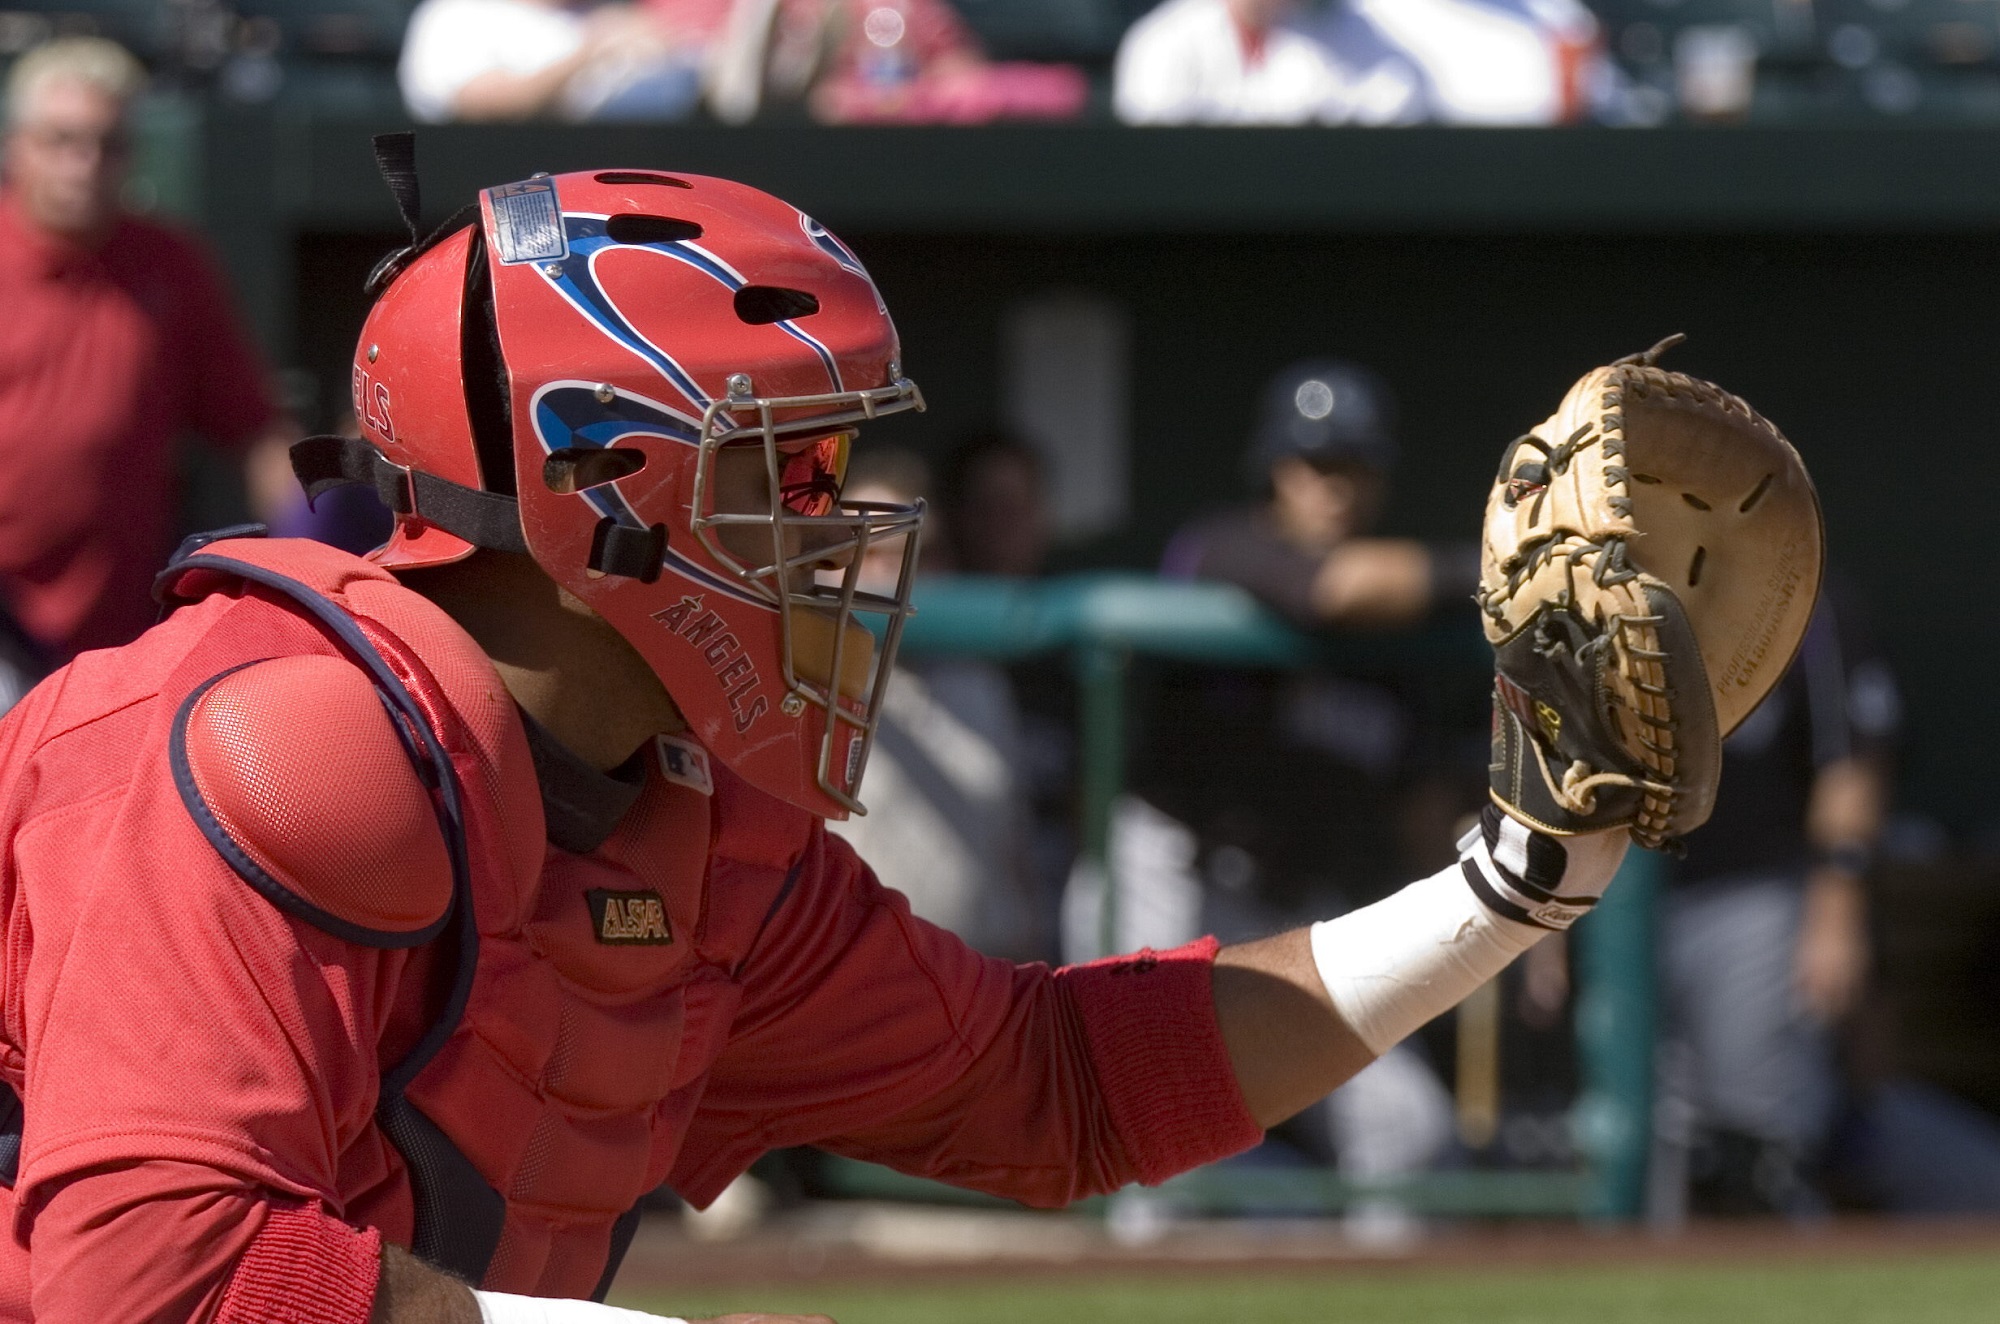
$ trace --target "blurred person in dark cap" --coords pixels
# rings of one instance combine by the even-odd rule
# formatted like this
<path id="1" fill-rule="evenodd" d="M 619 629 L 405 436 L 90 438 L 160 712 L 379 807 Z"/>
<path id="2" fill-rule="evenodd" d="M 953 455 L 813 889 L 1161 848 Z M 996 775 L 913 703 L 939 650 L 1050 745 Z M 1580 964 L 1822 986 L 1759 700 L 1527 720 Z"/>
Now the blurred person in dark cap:
<path id="1" fill-rule="evenodd" d="M 12 459 L 0 484 L 0 598 L 52 664 L 81 650 L 126 643 L 154 622 L 151 581 L 174 547 L 177 443 L 188 432 L 246 456 L 253 507 L 272 510 L 294 489 L 285 448 L 295 433 L 273 404 L 266 366 L 246 338 L 209 256 L 188 235 L 126 213 L 119 202 L 132 157 L 127 110 L 146 82 L 143 69 L 124 48 L 98 38 L 69 38 L 46 43 L 18 59 L 7 82 L 4 181 L 0 194 L 0 445 Z"/>
<path id="2" fill-rule="evenodd" d="M 1114 812 L 1109 864 L 1120 906 L 1116 944 L 1172 945 L 1182 932 L 1240 936 L 1274 931 L 1296 914 L 1366 906 L 1387 893 L 1405 870 L 1437 867 L 1436 846 L 1454 839 L 1453 823 L 1484 800 L 1484 741 L 1467 768 L 1456 768 L 1452 725 L 1419 680 L 1391 669 L 1262 669 L 1201 664 L 1163 667 L 1128 794 Z M 1315 359 L 1292 364 L 1268 382 L 1242 464 L 1256 499 L 1197 518 L 1171 540 L 1162 567 L 1168 578 L 1233 583 L 1303 631 L 1407 628 L 1424 622 L 1440 605 L 1468 604 L 1478 571 L 1477 548 L 1373 536 L 1398 453 L 1394 399 L 1378 375 L 1353 362 Z M 1332 1149 L 1343 1173 L 1357 1180 L 1381 1180 L 1420 1170 L 1435 1162 L 1451 1141 L 1451 1100 L 1419 1048 L 1405 1043 L 1330 1097 L 1317 1132 L 1292 1130 L 1307 1148 Z M 1074 946 L 1092 934 L 1102 882 L 1080 873 L 1069 898 L 1064 932 Z M 1413 1219 L 1391 1204 L 1363 1208 L 1352 1227 L 1370 1240 L 1394 1240 L 1412 1231 Z"/>
<path id="3" fill-rule="evenodd" d="M 1257 429 L 1245 457 L 1246 477 L 1265 499 L 1198 520 L 1173 538 L 1163 561 L 1163 572 L 1174 578 L 1221 580 L 1239 585 L 1300 627 L 1400 627 L 1418 622 L 1439 602 L 1469 597 L 1478 575 L 1477 548 L 1369 536 L 1381 510 L 1397 455 L 1394 400 L 1377 375 L 1355 363 L 1322 358 L 1300 362 L 1275 375 L 1266 388 Z"/>

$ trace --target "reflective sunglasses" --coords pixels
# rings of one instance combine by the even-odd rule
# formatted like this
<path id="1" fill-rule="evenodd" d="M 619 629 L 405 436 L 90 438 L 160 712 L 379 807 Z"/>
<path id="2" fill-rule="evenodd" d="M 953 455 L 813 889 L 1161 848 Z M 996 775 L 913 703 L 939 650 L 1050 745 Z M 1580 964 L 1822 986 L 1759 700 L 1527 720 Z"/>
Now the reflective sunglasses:
<path id="1" fill-rule="evenodd" d="M 779 502 L 787 509 L 802 516 L 822 516 L 834 513 L 842 490 L 854 434 L 850 431 L 836 433 L 798 443 L 779 443 Z"/>

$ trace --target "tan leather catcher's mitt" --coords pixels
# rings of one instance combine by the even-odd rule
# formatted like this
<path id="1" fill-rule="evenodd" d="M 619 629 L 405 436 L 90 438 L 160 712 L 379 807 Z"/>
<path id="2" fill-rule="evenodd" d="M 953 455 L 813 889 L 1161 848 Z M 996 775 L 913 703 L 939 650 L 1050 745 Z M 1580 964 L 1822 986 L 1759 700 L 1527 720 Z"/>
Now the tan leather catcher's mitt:
<path id="1" fill-rule="evenodd" d="M 1817 497 L 1798 455 L 1780 433 L 1742 400 L 1709 383 L 1657 367 L 1657 356 L 1682 338 L 1675 335 L 1650 350 L 1589 373 L 1570 390 L 1554 417 L 1508 446 L 1486 509 L 1479 600 L 1497 664 L 1491 794 L 1504 810 L 1530 825 L 1560 836 L 1626 825 L 1640 844 L 1656 848 L 1701 825 L 1711 814 L 1719 780 L 1721 742 L 1778 683 L 1803 637 L 1819 588 L 1824 553 Z"/>

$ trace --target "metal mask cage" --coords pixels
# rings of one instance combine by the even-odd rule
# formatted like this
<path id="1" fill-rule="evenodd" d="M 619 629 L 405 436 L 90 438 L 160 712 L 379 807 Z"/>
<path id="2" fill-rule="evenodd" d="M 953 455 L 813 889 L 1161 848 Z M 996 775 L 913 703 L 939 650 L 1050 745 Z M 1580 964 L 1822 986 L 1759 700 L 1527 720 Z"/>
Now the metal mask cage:
<path id="1" fill-rule="evenodd" d="M 865 806 L 832 778 L 838 736 L 845 727 L 854 731 L 843 770 L 847 787 L 859 787 L 875 737 L 886 689 L 908 614 L 924 503 L 907 506 L 838 500 L 832 514 L 804 515 L 785 507 L 780 483 L 784 457 L 779 448 L 787 442 L 839 430 L 883 415 L 925 408 L 917 385 L 898 374 L 888 387 L 808 396 L 756 397 L 747 375 L 731 375 L 728 396 L 709 405 L 703 414 L 692 501 L 692 532 L 713 561 L 778 610 L 781 626 L 781 656 L 786 716 L 798 716 L 801 702 L 816 705 L 827 714 L 815 768 L 818 788 L 852 813 L 865 814 Z M 761 445 L 768 488 L 767 512 L 711 512 L 716 458 L 726 446 L 754 442 Z M 887 618 L 864 699 L 841 700 L 842 680 L 848 661 L 848 628 L 859 612 Z M 815 611 L 830 621 L 833 640 L 823 685 L 800 674 L 795 651 L 794 611 Z M 862 592 L 859 577 L 870 544 L 890 537 L 904 538 L 895 586 L 889 594 Z M 751 566 L 724 545 L 717 531 L 732 527 L 768 527 L 771 543 L 769 561 Z M 840 584 L 794 588 L 793 577 L 845 555 Z M 787 551 L 787 534 L 798 530 L 800 551 Z M 746 413 L 754 413 L 755 423 L 737 422 Z"/>

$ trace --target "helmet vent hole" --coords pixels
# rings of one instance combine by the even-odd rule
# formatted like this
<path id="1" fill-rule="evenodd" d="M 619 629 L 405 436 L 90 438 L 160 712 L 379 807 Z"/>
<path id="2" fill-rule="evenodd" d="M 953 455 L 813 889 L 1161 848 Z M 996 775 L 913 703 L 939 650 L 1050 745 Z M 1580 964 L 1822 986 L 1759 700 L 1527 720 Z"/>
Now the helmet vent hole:
<path id="1" fill-rule="evenodd" d="M 607 236 L 618 244 L 641 245 L 692 240 L 702 237 L 703 228 L 694 222 L 668 217 L 637 214 L 619 214 L 606 219 L 605 228 Z"/>
<path id="2" fill-rule="evenodd" d="M 566 495 L 575 494 L 631 476 L 645 468 L 648 459 L 643 451 L 621 448 L 572 447 L 555 450 L 544 460 L 544 484 L 553 492 Z"/>
<path id="3" fill-rule="evenodd" d="M 594 178 L 596 182 L 609 185 L 653 185 L 690 189 L 694 186 L 685 180 L 658 173 L 639 171 L 609 171 L 596 174 Z"/>
<path id="4" fill-rule="evenodd" d="M 755 325 L 763 325 L 810 315 L 820 311 L 820 303 L 816 296 L 806 291 L 776 286 L 747 285 L 736 291 L 734 298 L 735 312 L 744 323 Z"/>

